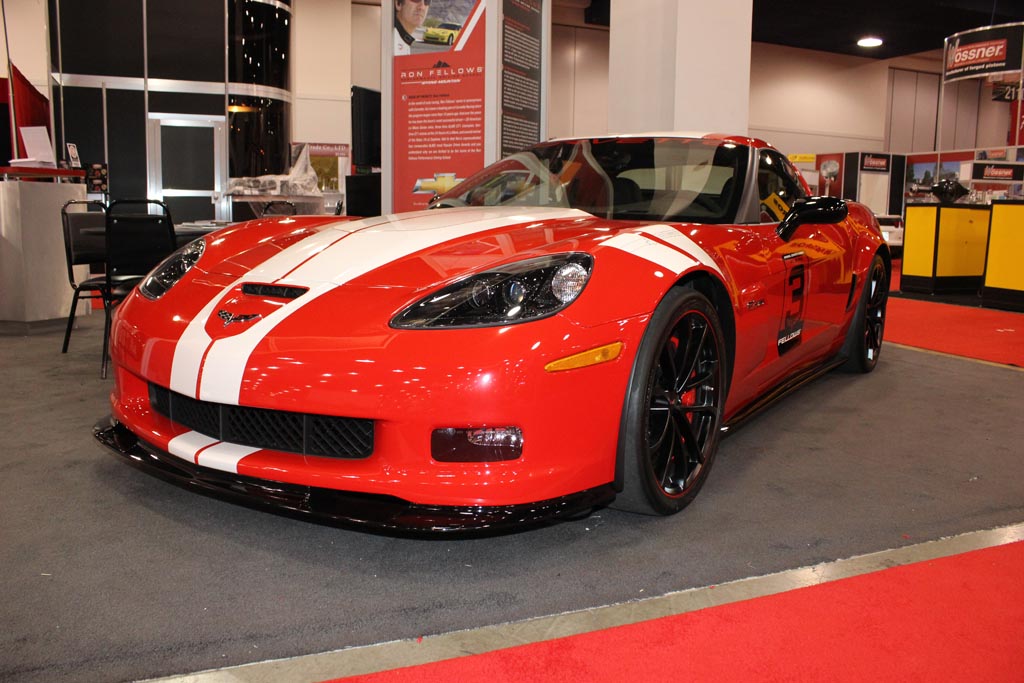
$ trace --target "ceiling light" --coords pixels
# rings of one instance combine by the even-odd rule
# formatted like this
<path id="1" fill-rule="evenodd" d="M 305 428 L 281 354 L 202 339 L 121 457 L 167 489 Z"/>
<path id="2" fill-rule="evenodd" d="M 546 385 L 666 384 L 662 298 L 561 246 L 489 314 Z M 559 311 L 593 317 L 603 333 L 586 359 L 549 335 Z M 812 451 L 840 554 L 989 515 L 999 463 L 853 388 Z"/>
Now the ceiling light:
<path id="1" fill-rule="evenodd" d="M 883 41 L 877 37 L 870 36 L 868 37 L 864 37 L 857 41 L 857 45 L 861 47 L 870 48 L 878 47 L 882 45 Z"/>

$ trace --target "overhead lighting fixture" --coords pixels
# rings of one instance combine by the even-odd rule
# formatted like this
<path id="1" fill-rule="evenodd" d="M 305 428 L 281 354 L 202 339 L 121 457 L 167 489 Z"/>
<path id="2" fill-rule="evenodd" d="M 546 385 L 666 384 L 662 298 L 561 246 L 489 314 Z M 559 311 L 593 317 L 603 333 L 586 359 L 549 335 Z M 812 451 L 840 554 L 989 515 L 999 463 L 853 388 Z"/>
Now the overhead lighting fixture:
<path id="1" fill-rule="evenodd" d="M 878 47 L 882 45 L 883 41 L 877 37 L 870 36 L 868 37 L 864 37 L 857 41 L 857 45 L 861 47 L 870 48 Z"/>

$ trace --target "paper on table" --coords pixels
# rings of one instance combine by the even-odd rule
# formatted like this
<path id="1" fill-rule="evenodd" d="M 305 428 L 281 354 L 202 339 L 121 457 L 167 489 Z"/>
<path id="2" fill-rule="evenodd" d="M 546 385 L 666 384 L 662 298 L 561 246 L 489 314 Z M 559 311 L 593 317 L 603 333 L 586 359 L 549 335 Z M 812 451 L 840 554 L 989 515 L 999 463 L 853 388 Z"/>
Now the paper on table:
<path id="1" fill-rule="evenodd" d="M 49 134 L 45 126 L 27 126 L 19 128 L 25 147 L 27 158 L 34 158 L 38 167 L 56 167 L 55 159 L 50 142 Z"/>

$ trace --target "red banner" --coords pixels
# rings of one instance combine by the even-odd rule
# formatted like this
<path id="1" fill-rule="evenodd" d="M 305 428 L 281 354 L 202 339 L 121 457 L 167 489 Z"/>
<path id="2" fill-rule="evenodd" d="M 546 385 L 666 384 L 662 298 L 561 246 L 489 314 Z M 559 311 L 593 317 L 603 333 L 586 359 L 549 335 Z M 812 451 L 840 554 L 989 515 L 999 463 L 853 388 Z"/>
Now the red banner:
<path id="1" fill-rule="evenodd" d="M 395 50 L 393 62 L 393 211 L 403 211 L 424 208 L 435 195 L 446 191 L 484 165 L 485 123 L 485 49 L 486 45 L 485 0 L 475 0 L 467 15 L 465 0 L 434 0 L 428 5 L 420 0 L 400 0 L 395 2 Z"/>
<path id="2" fill-rule="evenodd" d="M 11 62 L 10 69 L 12 75 L 11 86 L 16 124 L 19 129 L 32 126 L 45 126 L 49 133 L 50 120 L 49 100 L 39 92 L 23 74 Z M 17 148 L 13 156 L 20 158 L 25 156 L 24 142 L 19 130 L 17 137 Z"/>

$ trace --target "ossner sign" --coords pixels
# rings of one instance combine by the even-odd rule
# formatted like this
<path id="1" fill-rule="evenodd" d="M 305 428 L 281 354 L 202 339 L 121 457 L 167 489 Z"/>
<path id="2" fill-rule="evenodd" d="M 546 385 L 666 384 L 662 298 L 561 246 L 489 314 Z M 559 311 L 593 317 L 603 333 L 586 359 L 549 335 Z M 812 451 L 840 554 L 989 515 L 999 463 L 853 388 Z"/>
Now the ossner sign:
<path id="1" fill-rule="evenodd" d="M 1016 71 L 1021 69 L 1022 44 L 1024 40 L 1024 24 L 1010 24 L 962 32 L 946 39 L 946 46 L 944 80 L 948 81 Z"/>

